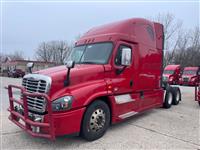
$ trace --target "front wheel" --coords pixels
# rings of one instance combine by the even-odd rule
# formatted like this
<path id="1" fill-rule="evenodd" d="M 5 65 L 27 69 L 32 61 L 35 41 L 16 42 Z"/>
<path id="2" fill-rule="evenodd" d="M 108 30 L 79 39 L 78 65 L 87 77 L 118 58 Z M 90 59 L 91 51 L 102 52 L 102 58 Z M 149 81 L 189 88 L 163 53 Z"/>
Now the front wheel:
<path id="1" fill-rule="evenodd" d="M 198 101 L 199 105 L 200 107 L 200 101 Z"/>
<path id="2" fill-rule="evenodd" d="M 98 139 L 104 135 L 106 131 L 110 124 L 110 110 L 108 106 L 104 101 L 98 100 L 94 102 L 87 108 L 87 109 L 84 115 L 82 123 L 81 133 L 82 137 L 89 141 L 92 141 Z"/>

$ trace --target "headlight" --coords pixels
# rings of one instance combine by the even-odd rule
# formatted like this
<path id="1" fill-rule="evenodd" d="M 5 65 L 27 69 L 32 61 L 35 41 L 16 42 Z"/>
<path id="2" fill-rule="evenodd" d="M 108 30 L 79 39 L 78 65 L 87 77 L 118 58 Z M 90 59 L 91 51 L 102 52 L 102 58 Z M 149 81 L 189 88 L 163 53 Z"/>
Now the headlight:
<path id="1" fill-rule="evenodd" d="M 66 96 L 62 97 L 53 101 L 52 104 L 52 110 L 55 111 L 60 111 L 67 110 L 71 109 L 72 105 L 73 97 L 71 96 Z"/>
<path id="2" fill-rule="evenodd" d="M 190 79 L 193 81 L 195 81 L 195 78 Z"/>
<path id="3" fill-rule="evenodd" d="M 163 81 L 167 81 L 169 79 L 167 77 L 163 76 Z"/>
<path id="4" fill-rule="evenodd" d="M 173 79 L 173 77 L 169 77 L 171 78 L 168 80 L 172 81 Z"/>

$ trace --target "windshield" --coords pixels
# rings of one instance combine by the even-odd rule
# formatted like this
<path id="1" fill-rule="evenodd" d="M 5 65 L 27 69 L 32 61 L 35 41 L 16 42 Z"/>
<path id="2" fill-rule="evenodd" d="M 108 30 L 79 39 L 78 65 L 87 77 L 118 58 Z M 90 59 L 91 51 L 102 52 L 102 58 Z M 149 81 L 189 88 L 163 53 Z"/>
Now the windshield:
<path id="1" fill-rule="evenodd" d="M 193 75 L 197 73 L 197 71 L 195 70 L 184 70 L 183 74 L 186 75 Z"/>
<path id="2" fill-rule="evenodd" d="M 167 74 L 173 74 L 174 72 L 174 70 L 164 70 L 164 72 L 162 73 Z"/>
<path id="3" fill-rule="evenodd" d="M 112 47 L 113 47 L 112 43 L 108 42 L 104 43 L 98 43 L 85 45 L 74 47 L 71 53 L 67 59 L 67 61 L 75 61 L 75 63 L 82 64 L 104 64 L 108 63 L 108 60 L 110 55 L 112 51 Z"/>

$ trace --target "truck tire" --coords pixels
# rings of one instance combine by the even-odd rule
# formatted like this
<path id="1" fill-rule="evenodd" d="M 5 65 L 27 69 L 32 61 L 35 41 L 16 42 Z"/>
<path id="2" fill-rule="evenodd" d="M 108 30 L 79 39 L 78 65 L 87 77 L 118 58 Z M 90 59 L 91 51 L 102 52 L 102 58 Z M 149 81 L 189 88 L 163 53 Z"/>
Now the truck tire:
<path id="1" fill-rule="evenodd" d="M 181 100 L 181 93 L 179 88 L 177 87 L 173 87 L 172 89 L 173 95 L 173 99 L 172 104 L 174 105 L 178 105 Z"/>
<path id="2" fill-rule="evenodd" d="M 86 111 L 83 118 L 81 130 L 81 136 L 86 139 L 86 140 L 91 141 L 98 139 L 104 135 L 106 131 L 110 124 L 110 110 L 108 106 L 104 101 L 98 100 L 96 101 L 95 101 L 90 105 L 89 106 Z"/>
<path id="3" fill-rule="evenodd" d="M 167 109 L 171 107 L 173 100 L 173 92 L 171 87 L 167 87 L 166 90 L 166 94 L 164 100 L 163 107 Z"/>

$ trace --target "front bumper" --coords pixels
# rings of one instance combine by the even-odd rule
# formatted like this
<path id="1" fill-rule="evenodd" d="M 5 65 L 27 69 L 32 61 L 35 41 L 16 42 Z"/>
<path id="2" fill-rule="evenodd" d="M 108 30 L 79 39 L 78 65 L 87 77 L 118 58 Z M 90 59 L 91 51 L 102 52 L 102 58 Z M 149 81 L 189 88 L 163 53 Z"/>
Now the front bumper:
<path id="1" fill-rule="evenodd" d="M 18 126 L 34 137 L 42 137 L 54 140 L 56 136 L 60 136 L 63 135 L 76 133 L 80 132 L 81 121 L 85 110 L 85 108 L 81 108 L 79 109 L 67 112 L 53 113 L 52 110 L 51 106 L 51 102 L 48 96 L 48 95 L 40 93 L 29 93 L 22 87 L 21 86 L 9 85 L 8 90 L 10 106 L 8 110 L 10 113 L 9 119 Z M 47 111 L 48 113 L 42 116 L 43 119 L 38 122 L 31 117 L 30 118 L 30 113 L 28 109 L 27 100 L 27 96 L 33 97 L 37 97 L 39 96 L 45 98 L 47 103 Z M 12 90 L 13 88 L 21 90 L 21 92 L 23 99 L 22 99 L 16 100 L 18 99 L 13 98 L 13 94 Z M 23 109 L 23 113 L 20 113 L 20 111 L 16 111 L 15 106 L 17 104 L 24 108 Z"/>
<path id="2" fill-rule="evenodd" d="M 198 83 L 195 81 L 189 81 L 191 80 L 187 81 L 183 81 L 183 79 L 180 83 L 181 85 L 185 85 L 194 86 Z"/>

